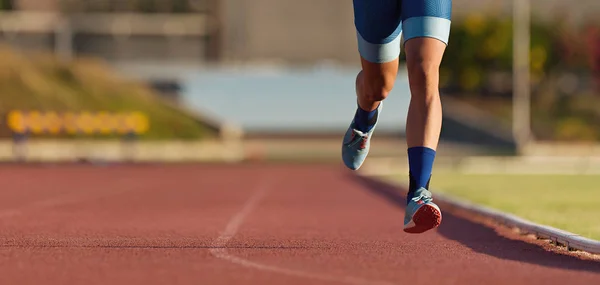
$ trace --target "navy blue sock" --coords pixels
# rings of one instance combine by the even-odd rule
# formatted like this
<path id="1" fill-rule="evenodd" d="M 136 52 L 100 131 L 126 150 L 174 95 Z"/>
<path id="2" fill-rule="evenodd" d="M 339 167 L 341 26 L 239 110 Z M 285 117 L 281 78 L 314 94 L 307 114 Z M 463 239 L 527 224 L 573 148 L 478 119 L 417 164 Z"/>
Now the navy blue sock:
<path id="1" fill-rule="evenodd" d="M 435 157 L 436 151 L 430 148 L 424 147 L 412 147 L 408 148 L 408 152 L 409 168 L 410 172 L 409 177 L 410 177 L 409 192 L 407 199 L 410 200 L 414 191 L 422 187 L 428 189 Z"/>
<path id="2" fill-rule="evenodd" d="M 365 133 L 371 130 L 374 126 L 377 121 L 378 115 L 378 109 L 376 109 L 372 111 L 367 111 L 363 110 L 359 105 L 355 114 L 355 128 Z"/>

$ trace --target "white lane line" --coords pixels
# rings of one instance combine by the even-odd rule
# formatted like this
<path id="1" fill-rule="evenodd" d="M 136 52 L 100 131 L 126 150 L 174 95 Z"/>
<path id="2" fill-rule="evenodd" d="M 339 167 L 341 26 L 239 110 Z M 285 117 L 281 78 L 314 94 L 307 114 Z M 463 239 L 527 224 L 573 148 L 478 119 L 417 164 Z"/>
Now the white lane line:
<path id="1" fill-rule="evenodd" d="M 266 195 L 273 184 L 262 183 L 251 197 L 245 203 L 242 209 L 231 218 L 226 227 L 219 237 L 214 240 L 209 251 L 215 257 L 244 267 L 256 269 L 260 271 L 268 271 L 281 274 L 310 279 L 332 282 L 359 285 L 390 285 L 395 284 L 389 282 L 368 280 L 349 276 L 337 276 L 315 273 L 259 263 L 252 261 L 233 255 L 228 252 L 226 247 L 229 241 L 235 236 L 247 217 L 256 207 Z"/>

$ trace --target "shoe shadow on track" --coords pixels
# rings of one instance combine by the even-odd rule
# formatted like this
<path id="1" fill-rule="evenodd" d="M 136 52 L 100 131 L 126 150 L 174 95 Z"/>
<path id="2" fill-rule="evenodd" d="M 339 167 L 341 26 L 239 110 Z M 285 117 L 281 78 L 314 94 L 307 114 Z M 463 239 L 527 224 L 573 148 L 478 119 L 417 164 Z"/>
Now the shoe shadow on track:
<path id="1" fill-rule="evenodd" d="M 520 240 L 515 240 L 499 235 L 493 228 L 477 223 L 473 222 L 449 212 L 445 212 L 442 206 L 443 218 L 442 223 L 436 232 L 444 237 L 458 242 L 477 252 L 493 256 L 497 258 L 534 264 L 554 268 L 582 271 L 586 271 L 600 273 L 600 261 L 585 260 L 569 255 L 550 252 L 538 245 Z M 377 195 L 381 196 L 399 207 L 404 208 L 406 204 L 406 196 L 403 191 L 396 186 L 391 185 L 385 182 L 369 178 L 350 174 L 350 175 L 367 189 Z"/>

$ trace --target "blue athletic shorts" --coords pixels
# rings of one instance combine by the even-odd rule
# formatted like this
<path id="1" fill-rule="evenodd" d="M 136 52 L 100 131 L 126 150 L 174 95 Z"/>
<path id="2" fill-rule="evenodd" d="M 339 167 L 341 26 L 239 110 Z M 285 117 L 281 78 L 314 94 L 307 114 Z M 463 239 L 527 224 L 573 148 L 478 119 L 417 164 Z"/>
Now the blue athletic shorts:
<path id="1" fill-rule="evenodd" d="M 452 5 L 452 0 L 353 0 L 355 26 L 357 30 L 358 47 L 361 57 L 368 61 L 376 63 L 389 62 L 399 57 L 401 45 L 400 40 L 402 33 L 404 42 L 410 39 L 420 37 L 428 37 L 435 38 L 447 44 L 450 32 Z"/>

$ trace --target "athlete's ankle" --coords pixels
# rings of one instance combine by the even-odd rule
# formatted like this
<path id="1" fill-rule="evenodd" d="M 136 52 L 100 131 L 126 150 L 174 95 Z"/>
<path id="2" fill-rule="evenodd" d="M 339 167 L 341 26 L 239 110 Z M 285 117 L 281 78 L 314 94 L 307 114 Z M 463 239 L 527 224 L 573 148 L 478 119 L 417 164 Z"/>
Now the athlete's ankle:
<path id="1" fill-rule="evenodd" d="M 413 198 L 414 192 L 420 188 L 424 188 L 429 190 L 429 186 L 431 179 L 431 175 L 436 152 L 433 149 L 425 147 L 412 147 L 408 149 L 409 171 L 409 191 L 407 197 L 407 204 Z"/>
<path id="2" fill-rule="evenodd" d="M 357 107 L 354 120 L 355 122 L 355 128 L 362 132 L 369 132 L 375 125 L 378 119 L 378 105 L 371 111 L 363 109 L 359 104 Z"/>

